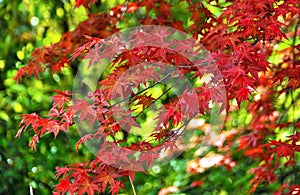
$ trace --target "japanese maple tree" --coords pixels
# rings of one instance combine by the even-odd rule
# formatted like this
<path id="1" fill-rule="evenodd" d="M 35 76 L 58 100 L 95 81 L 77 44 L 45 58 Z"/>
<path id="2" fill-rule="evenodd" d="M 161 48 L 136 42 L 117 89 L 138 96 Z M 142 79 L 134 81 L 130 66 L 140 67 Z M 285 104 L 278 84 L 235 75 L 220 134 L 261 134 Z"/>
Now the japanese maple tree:
<path id="1" fill-rule="evenodd" d="M 253 176 L 249 193 L 254 193 L 260 186 L 278 183 L 282 187 L 273 190 L 275 194 L 295 194 L 300 193 L 299 181 L 300 123 L 299 99 L 300 95 L 300 25 L 300 0 L 245 0 L 213 1 L 179 0 L 161 1 L 155 0 L 127 1 L 104 12 L 95 13 L 94 5 L 96 0 L 76 0 L 76 7 L 83 6 L 90 12 L 88 19 L 80 23 L 75 30 L 65 33 L 60 41 L 48 47 L 34 49 L 27 66 L 20 69 L 15 77 L 16 82 L 33 75 L 38 79 L 39 74 L 47 70 L 57 74 L 64 68 L 78 69 L 80 64 L 87 60 L 86 71 L 79 69 L 73 90 L 65 91 L 56 90 L 56 95 L 52 96 L 53 105 L 47 116 L 40 116 L 36 113 L 24 114 L 17 134 L 17 138 L 27 129 L 32 129 L 35 133 L 29 145 L 35 150 L 40 139 L 47 133 L 53 133 L 55 138 L 61 131 L 67 132 L 72 125 L 79 129 L 81 138 L 75 146 L 77 151 L 83 142 L 95 156 L 92 161 L 57 167 L 57 178 L 59 182 L 52 194 L 89 194 L 108 192 L 116 195 L 124 185 L 124 180 L 128 177 L 133 187 L 136 172 L 145 172 L 163 155 L 179 156 L 183 146 L 188 150 L 203 142 L 215 148 L 216 155 L 205 156 L 218 161 L 211 161 L 212 165 L 224 166 L 230 172 L 240 161 L 233 156 L 241 152 L 244 157 L 251 160 L 255 166 L 248 170 Z M 183 135 L 191 131 L 192 122 L 199 118 L 204 118 L 208 132 L 215 132 L 214 138 L 209 138 L 212 134 L 208 133 L 191 137 Z M 201 166 L 202 160 L 197 156 L 187 164 L 187 172 L 198 175 L 206 170 Z M 232 121 L 243 108 L 249 114 L 249 121 L 240 125 L 232 125 Z M 156 122 L 150 127 L 150 131 L 139 136 L 132 132 L 144 127 L 141 123 L 146 123 L 149 118 Z M 189 185 L 193 188 L 204 184 L 206 180 L 195 180 Z M 220 121 L 212 122 L 215 116 L 219 117 Z M 214 131 L 214 127 L 222 128 L 220 132 Z M 88 81 L 95 82 L 92 86 Z M 226 118 L 221 117 L 226 112 Z M 128 27 L 135 27 L 128 31 Z M 176 14 L 180 9 L 182 13 Z"/>

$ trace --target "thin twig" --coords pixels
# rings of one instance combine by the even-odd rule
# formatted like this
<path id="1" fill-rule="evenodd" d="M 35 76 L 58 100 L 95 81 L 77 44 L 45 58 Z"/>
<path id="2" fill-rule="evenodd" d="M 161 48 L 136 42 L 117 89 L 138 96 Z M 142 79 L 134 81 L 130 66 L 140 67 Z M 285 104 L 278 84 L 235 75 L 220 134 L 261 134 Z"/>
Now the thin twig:
<path id="1" fill-rule="evenodd" d="M 153 87 L 160 83 L 166 79 L 171 75 L 169 72 L 168 74 L 163 77 L 163 78 L 149 86 L 135 94 L 135 96 L 140 94 Z M 130 99 L 130 96 L 117 102 L 109 107 L 110 108 L 111 108 L 122 102 L 124 102 L 126 100 Z"/>
<path id="2" fill-rule="evenodd" d="M 155 103 L 163 96 L 167 94 L 177 83 L 179 80 L 179 79 L 175 82 L 174 83 L 171 87 L 170 87 L 156 99 L 152 102 L 154 103 L 149 104 L 151 105 L 146 106 L 144 110 L 139 113 L 135 116 L 136 118 L 141 114 L 147 109 Z"/>
<path id="3" fill-rule="evenodd" d="M 200 64 L 191 65 L 185 66 L 174 66 L 177 68 L 188 68 L 197 67 L 205 65 L 209 65 L 207 64 L 217 62 L 217 60 L 213 60 L 210 62 L 204 62 Z"/>
<path id="4" fill-rule="evenodd" d="M 129 180 L 133 191 L 134 195 L 136 195 L 136 191 L 134 185 L 134 184 L 130 176 L 129 175 Z"/>

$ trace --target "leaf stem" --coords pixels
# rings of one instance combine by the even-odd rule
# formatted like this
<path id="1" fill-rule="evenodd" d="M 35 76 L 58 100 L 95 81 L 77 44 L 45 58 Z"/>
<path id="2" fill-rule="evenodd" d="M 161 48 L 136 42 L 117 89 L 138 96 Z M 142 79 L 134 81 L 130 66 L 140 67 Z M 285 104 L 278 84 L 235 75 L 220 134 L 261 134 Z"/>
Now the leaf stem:
<path id="1" fill-rule="evenodd" d="M 134 195 L 136 195 L 136 191 L 134 185 L 134 184 L 130 176 L 129 175 L 129 180 L 133 191 Z"/>

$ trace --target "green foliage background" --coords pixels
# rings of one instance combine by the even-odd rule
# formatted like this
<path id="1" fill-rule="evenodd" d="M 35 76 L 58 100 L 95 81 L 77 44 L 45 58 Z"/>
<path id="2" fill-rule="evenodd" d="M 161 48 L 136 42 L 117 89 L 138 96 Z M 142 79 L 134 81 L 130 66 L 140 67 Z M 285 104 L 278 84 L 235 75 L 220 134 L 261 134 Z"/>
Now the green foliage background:
<path id="1" fill-rule="evenodd" d="M 54 140 L 52 135 L 45 136 L 45 140 L 38 145 L 37 152 L 32 151 L 28 146 L 32 136 L 32 132 L 27 132 L 21 136 L 20 140 L 15 137 L 21 117 L 20 114 L 36 112 L 40 114 L 45 115 L 49 109 L 52 102 L 50 98 L 53 94 L 53 89 L 70 89 L 72 86 L 73 75 L 71 71 L 66 69 L 63 74 L 51 75 L 47 72 L 41 75 L 39 80 L 32 78 L 24 79 L 21 83 L 16 83 L 13 78 L 19 68 L 25 65 L 29 59 L 31 53 L 35 48 L 49 45 L 58 41 L 63 32 L 74 29 L 79 22 L 87 18 L 86 12 L 83 7 L 74 10 L 74 2 L 53 1 L 39 0 L 1 0 L 0 6 L 0 88 L 0 194 L 29 194 L 29 186 L 32 186 L 35 194 L 50 194 L 56 182 L 54 178 L 55 174 L 55 166 L 62 166 L 73 161 L 79 161 L 91 157 L 87 154 L 82 154 L 76 155 L 74 148 L 77 137 L 76 131 L 72 131 L 68 134 L 60 135 Z"/>

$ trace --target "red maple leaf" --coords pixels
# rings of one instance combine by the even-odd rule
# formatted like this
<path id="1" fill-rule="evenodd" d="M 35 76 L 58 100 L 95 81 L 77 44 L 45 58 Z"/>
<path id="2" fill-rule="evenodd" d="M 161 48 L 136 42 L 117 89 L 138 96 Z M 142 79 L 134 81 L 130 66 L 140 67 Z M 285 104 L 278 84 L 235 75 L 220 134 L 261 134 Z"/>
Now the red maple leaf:
<path id="1" fill-rule="evenodd" d="M 59 184 L 57 186 L 56 184 L 55 191 L 58 193 L 63 195 L 64 194 L 68 192 L 71 192 L 69 193 L 73 194 L 73 190 L 74 186 L 70 181 L 68 176 L 67 176 L 64 178 L 59 180 Z"/>
<path id="2" fill-rule="evenodd" d="M 87 142 L 85 141 L 92 140 L 93 136 L 93 134 L 87 134 L 83 136 L 82 136 L 76 144 L 76 152 L 78 152 L 78 149 L 80 145 L 82 142 L 85 143 Z"/>
<path id="3" fill-rule="evenodd" d="M 285 157 L 288 161 L 288 157 L 292 158 L 290 160 L 294 158 L 295 152 L 295 150 L 294 150 L 292 145 L 281 141 L 282 140 L 277 141 L 275 140 L 271 140 L 270 143 L 270 147 L 275 146 L 273 149 L 271 149 L 273 153 L 277 153 L 277 159 L 281 157 Z"/>
<path id="4" fill-rule="evenodd" d="M 242 100 L 246 100 L 244 101 L 248 100 L 249 95 L 250 95 L 252 96 L 252 92 L 251 94 L 252 90 L 251 89 L 247 87 L 242 87 L 244 88 L 239 89 L 237 93 L 237 101 L 238 105 L 240 105 Z"/>
<path id="5" fill-rule="evenodd" d="M 63 103 L 67 103 L 67 104 L 69 103 L 71 99 L 70 96 L 72 95 L 69 91 L 65 91 L 53 90 L 58 94 L 56 95 L 51 97 L 52 100 L 54 100 L 53 107 L 59 106 L 57 107 L 62 107 Z"/>
<path id="6" fill-rule="evenodd" d="M 76 0 L 76 4 L 75 7 L 78 7 L 82 5 L 86 8 L 88 8 L 89 5 L 91 5 L 95 4 L 98 0 Z"/>
<path id="7" fill-rule="evenodd" d="M 84 180 L 80 182 L 80 185 L 78 191 L 78 195 L 82 195 L 87 193 L 89 195 L 93 195 L 96 193 L 94 192 L 99 192 L 100 190 L 99 184 L 98 186 L 96 182 L 95 184 L 95 181 L 92 181 L 88 178 L 84 178 L 86 179 L 82 179 Z"/>
<path id="8" fill-rule="evenodd" d="M 40 118 L 41 117 L 36 114 L 37 113 L 34 113 L 30 114 L 25 114 L 22 116 L 23 118 L 20 123 L 20 128 L 16 135 L 16 137 L 20 137 L 20 136 L 22 132 L 22 131 L 27 129 L 30 124 L 34 130 L 34 131 L 38 131 L 37 130 L 38 125 L 37 122 Z"/>
<path id="9" fill-rule="evenodd" d="M 70 169 L 66 167 L 56 167 L 56 172 L 57 172 L 55 176 L 57 178 L 61 177 L 62 176 L 66 176 L 66 174 L 72 169 Z"/>
<path id="10" fill-rule="evenodd" d="M 72 111 L 75 113 L 81 112 L 80 113 L 80 121 L 83 121 L 85 119 L 88 123 L 89 125 L 93 125 L 96 119 L 97 118 L 95 113 L 94 106 L 86 101 L 87 100 L 77 100 L 72 107 Z"/>
<path id="11" fill-rule="evenodd" d="M 152 104 L 153 100 L 155 100 L 155 98 L 153 98 L 150 94 L 149 96 L 145 95 L 137 95 L 139 96 L 135 96 L 132 100 L 131 102 L 135 102 L 137 99 L 138 103 L 137 101 L 136 105 L 142 105 L 143 110 Z"/>
<path id="12" fill-rule="evenodd" d="M 112 186 L 115 184 L 116 180 L 115 179 L 119 177 L 120 177 L 120 175 L 116 173 L 112 172 L 106 172 L 108 173 L 104 173 L 97 177 L 95 181 L 101 183 L 102 191 L 104 192 L 107 187 L 108 184 Z"/>
<path id="13" fill-rule="evenodd" d="M 29 144 L 30 147 L 34 149 L 35 152 L 36 150 L 36 143 L 40 142 L 39 141 L 39 138 L 37 134 L 33 136 L 31 142 Z"/>

